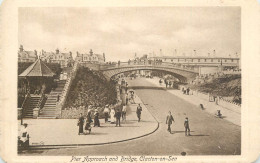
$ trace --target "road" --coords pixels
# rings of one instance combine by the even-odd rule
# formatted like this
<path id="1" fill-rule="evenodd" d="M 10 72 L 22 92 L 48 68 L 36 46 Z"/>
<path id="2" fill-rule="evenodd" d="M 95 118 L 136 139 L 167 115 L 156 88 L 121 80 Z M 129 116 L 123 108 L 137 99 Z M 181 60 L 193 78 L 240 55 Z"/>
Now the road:
<path id="1" fill-rule="evenodd" d="M 139 78 L 128 82 L 130 85 L 139 86 L 149 86 L 151 89 L 137 89 L 136 92 L 148 109 L 150 113 L 154 116 L 159 123 L 159 129 L 151 135 L 130 141 L 107 145 L 85 146 L 74 148 L 68 148 L 52 149 L 40 151 L 37 151 L 33 154 L 50 155 L 180 155 L 183 151 L 188 155 L 239 155 L 241 152 L 241 128 L 223 119 L 218 119 L 204 111 L 200 110 L 198 107 L 191 104 L 174 95 L 169 93 L 164 90 L 156 89 L 152 89 L 153 85 L 151 83 L 147 83 L 144 79 Z M 168 111 L 172 111 L 175 122 L 172 126 L 173 134 L 167 133 L 167 126 L 165 123 Z M 190 122 L 191 136 L 185 136 L 183 122 L 184 124 L 185 117 L 188 117 Z"/>

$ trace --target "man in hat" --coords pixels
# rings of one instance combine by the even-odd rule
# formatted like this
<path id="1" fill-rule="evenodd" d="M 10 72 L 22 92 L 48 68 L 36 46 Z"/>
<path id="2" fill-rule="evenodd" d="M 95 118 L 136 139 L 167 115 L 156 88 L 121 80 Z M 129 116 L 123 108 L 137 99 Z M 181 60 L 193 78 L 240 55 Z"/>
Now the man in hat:
<path id="1" fill-rule="evenodd" d="M 166 119 L 166 124 L 168 124 L 168 127 L 167 132 L 168 130 L 171 134 L 171 125 L 173 121 L 174 123 L 174 120 L 173 115 L 172 117 L 170 110 L 169 112 Z"/>
<path id="2" fill-rule="evenodd" d="M 142 108 L 140 104 L 138 104 L 136 112 L 138 120 L 139 123 L 141 119 L 141 116 Z"/>
<path id="3" fill-rule="evenodd" d="M 108 106 L 110 105 L 106 105 L 104 110 L 105 122 L 106 124 L 108 122 L 109 110 Z"/>
<path id="4" fill-rule="evenodd" d="M 121 113 L 120 109 L 118 108 L 117 107 L 115 115 L 116 119 L 116 128 L 117 126 L 121 127 L 120 123 Z"/>
<path id="5" fill-rule="evenodd" d="M 185 132 L 185 136 L 190 136 L 190 131 L 189 124 L 188 117 L 186 117 L 184 122 Z M 187 133 L 188 130 L 188 135 Z"/>

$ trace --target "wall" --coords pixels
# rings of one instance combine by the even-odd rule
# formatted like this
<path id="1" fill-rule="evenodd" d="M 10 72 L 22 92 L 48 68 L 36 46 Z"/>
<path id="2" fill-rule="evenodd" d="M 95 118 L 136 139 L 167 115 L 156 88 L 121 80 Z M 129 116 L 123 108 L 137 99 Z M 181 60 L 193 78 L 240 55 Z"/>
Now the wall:
<path id="1" fill-rule="evenodd" d="M 200 75 L 203 74 L 213 74 L 219 71 L 219 68 L 217 67 L 200 67 L 199 75 L 200 73 Z"/>

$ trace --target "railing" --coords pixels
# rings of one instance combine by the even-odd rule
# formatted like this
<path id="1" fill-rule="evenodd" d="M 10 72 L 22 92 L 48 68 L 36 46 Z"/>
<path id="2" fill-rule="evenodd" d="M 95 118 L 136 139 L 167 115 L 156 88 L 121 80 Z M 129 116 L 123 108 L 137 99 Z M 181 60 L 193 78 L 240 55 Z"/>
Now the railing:
<path id="1" fill-rule="evenodd" d="M 71 72 L 71 74 L 68 79 L 67 79 L 65 84 L 61 95 L 60 98 L 59 102 L 57 104 L 57 110 L 58 114 L 62 115 L 61 114 L 63 106 L 64 108 L 65 101 L 67 97 L 69 89 L 73 80 L 75 79 L 76 73 L 78 69 L 79 65 L 78 62 L 75 62 L 75 63 Z"/>
<path id="2" fill-rule="evenodd" d="M 29 92 L 28 92 L 25 97 L 25 98 L 21 107 L 22 109 L 22 118 L 26 112 L 26 110 L 28 107 L 30 103 L 30 97 L 31 97 Z"/>
<path id="3" fill-rule="evenodd" d="M 139 66 L 137 67 L 141 66 L 148 67 L 146 66 L 153 67 L 158 67 L 169 68 L 173 68 L 181 70 L 183 70 L 196 73 L 200 72 L 197 70 L 199 69 L 195 69 L 189 66 L 182 66 L 184 65 L 169 62 L 165 62 L 147 61 L 137 61 L 135 62 L 122 62 L 115 64 L 110 64 L 112 65 L 106 64 L 108 65 L 103 65 L 101 66 L 101 70 L 107 70 L 117 68 L 132 67 Z"/>
<path id="4" fill-rule="evenodd" d="M 45 94 L 42 94 L 39 101 L 37 105 L 37 108 L 42 109 L 44 105 L 44 100 L 46 100 L 46 98 Z"/>

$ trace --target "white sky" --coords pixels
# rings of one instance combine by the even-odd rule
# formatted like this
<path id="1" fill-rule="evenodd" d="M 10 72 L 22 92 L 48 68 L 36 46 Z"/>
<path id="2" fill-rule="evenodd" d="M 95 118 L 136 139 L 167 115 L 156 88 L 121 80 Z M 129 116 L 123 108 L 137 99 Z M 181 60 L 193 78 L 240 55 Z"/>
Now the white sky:
<path id="1" fill-rule="evenodd" d="M 215 49 L 217 56 L 226 56 L 235 54 L 236 52 L 240 55 L 241 38 L 240 37 L 240 7 L 148 7 L 117 7 L 101 8 L 91 7 L 89 8 L 19 8 L 19 44 L 23 45 L 25 50 L 38 50 L 53 51 L 57 48 L 65 52 L 71 51 L 75 54 L 76 50 L 82 53 L 87 52 L 91 49 L 96 53 L 102 54 L 104 52 L 108 60 L 116 61 L 121 60 L 127 60 L 134 57 L 135 52 L 140 56 L 154 52 L 157 56 L 160 55 L 161 48 L 163 55 L 174 56 L 174 49 L 177 49 L 177 55 L 181 55 L 186 54 L 186 56 L 194 54 L 193 50 L 196 49 L 198 56 L 206 56 Z"/>

